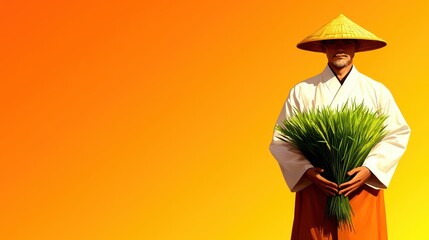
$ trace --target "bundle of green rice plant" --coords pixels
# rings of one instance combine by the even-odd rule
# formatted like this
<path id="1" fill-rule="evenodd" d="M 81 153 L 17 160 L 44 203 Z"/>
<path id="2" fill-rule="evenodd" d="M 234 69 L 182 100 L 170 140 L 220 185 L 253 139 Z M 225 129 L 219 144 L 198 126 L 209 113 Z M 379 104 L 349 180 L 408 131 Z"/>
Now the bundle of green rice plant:
<path id="1" fill-rule="evenodd" d="M 383 139 L 386 134 L 385 125 L 386 115 L 371 110 L 362 104 L 351 103 L 347 104 L 340 108 L 334 109 L 327 107 L 317 109 L 304 112 L 300 112 L 295 109 L 292 117 L 283 121 L 283 123 L 276 126 L 278 132 L 279 138 L 297 148 L 310 162 L 314 167 L 318 167 L 324 169 L 322 176 L 331 181 L 339 185 L 352 179 L 347 174 L 347 172 L 357 167 L 361 166 L 373 147 Z M 344 228 L 353 229 L 352 218 L 353 212 L 348 197 L 341 195 L 337 195 L 328 197 L 325 212 L 325 219 L 332 219 L 336 224 L 338 228 Z"/>

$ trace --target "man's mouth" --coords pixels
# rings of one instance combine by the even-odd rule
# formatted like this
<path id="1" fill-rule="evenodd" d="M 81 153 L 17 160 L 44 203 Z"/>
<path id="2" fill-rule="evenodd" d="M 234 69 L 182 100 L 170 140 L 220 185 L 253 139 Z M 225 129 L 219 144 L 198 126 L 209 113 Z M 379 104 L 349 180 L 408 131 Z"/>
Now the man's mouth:
<path id="1" fill-rule="evenodd" d="M 335 54 L 334 57 L 339 57 L 340 58 L 349 56 L 346 54 Z"/>

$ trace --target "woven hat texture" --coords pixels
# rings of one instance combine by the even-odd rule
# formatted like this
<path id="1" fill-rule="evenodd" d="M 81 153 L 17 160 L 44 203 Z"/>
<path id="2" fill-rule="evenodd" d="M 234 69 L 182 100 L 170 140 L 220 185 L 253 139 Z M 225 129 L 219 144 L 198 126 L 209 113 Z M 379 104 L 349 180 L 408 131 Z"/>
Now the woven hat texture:
<path id="1" fill-rule="evenodd" d="M 303 50 L 318 52 L 323 52 L 321 45 L 321 42 L 325 40 L 348 39 L 354 39 L 359 42 L 359 46 L 356 52 L 368 51 L 373 50 L 384 47 L 387 43 L 382 39 L 378 37 L 352 21 L 342 14 L 335 18 L 318 30 L 312 34 L 308 36 L 303 40 L 297 44 L 297 47 Z"/>

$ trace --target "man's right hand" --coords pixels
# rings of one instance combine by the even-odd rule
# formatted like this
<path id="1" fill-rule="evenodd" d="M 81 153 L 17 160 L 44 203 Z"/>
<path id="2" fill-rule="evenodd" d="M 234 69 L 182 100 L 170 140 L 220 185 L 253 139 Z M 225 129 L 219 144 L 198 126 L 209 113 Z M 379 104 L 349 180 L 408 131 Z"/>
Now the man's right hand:
<path id="1" fill-rule="evenodd" d="M 328 196 L 333 196 L 337 194 L 338 192 L 338 185 L 335 183 L 330 181 L 325 178 L 320 174 L 324 171 L 323 169 L 314 167 L 309 169 L 305 172 L 305 176 L 315 184 L 320 189 Z"/>

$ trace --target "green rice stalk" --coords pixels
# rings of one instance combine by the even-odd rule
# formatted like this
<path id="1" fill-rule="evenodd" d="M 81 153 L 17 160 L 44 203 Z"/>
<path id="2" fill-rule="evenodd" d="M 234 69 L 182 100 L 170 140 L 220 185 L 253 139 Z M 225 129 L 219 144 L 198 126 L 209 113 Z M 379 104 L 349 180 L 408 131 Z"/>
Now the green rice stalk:
<path id="1" fill-rule="evenodd" d="M 343 107 L 335 109 L 327 107 L 317 109 L 304 112 L 300 112 L 294 108 L 294 115 L 289 119 L 285 119 L 283 123 L 276 126 L 279 139 L 289 143 L 300 151 L 310 161 L 313 166 L 321 168 L 325 170 L 322 174 L 323 177 L 338 184 L 339 185 L 352 179 L 346 172 L 362 165 L 372 148 L 386 136 L 385 123 L 387 116 L 369 109 L 363 103 L 358 104 L 354 103 L 348 104 L 347 102 Z M 339 228 L 344 228 L 353 229 L 352 218 L 353 211 L 347 197 L 340 195 L 328 197 L 325 212 L 325 218 L 334 220 Z"/>

